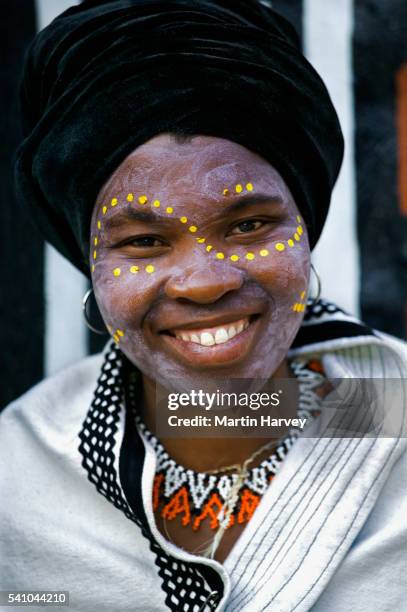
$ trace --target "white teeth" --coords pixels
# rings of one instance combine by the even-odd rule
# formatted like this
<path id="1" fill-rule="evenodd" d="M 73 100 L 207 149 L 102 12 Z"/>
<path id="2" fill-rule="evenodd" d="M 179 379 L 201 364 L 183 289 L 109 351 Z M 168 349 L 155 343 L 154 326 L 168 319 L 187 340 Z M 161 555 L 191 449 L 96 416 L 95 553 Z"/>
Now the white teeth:
<path id="1" fill-rule="evenodd" d="M 229 337 L 227 330 L 225 328 L 221 328 L 216 331 L 215 336 L 215 340 L 216 344 L 220 344 L 228 341 Z"/>
<path id="2" fill-rule="evenodd" d="M 249 325 L 248 319 L 243 319 L 229 325 L 219 326 L 214 332 L 204 331 L 200 333 L 194 332 L 188 332 L 184 331 L 175 333 L 176 337 L 183 340 L 183 341 L 196 343 L 205 346 L 212 346 L 216 344 L 221 344 L 226 342 L 247 328 Z"/>
<path id="3" fill-rule="evenodd" d="M 228 331 L 228 333 L 229 339 L 233 338 L 236 334 L 237 333 L 235 328 L 232 326 L 231 326 Z"/>
<path id="4" fill-rule="evenodd" d="M 215 344 L 215 339 L 211 333 L 209 332 L 203 332 L 201 335 L 201 344 L 205 346 L 211 346 Z"/>

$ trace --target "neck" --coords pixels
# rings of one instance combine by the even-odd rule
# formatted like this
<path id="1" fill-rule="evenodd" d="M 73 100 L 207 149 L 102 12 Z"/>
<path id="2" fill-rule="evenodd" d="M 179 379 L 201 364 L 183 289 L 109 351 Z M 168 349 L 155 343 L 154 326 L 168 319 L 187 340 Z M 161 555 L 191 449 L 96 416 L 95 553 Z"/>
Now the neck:
<path id="1" fill-rule="evenodd" d="M 160 437 L 161 442 L 172 459 L 185 467 L 195 471 L 204 472 L 235 464 L 241 464 L 257 450 L 269 443 L 275 442 L 277 445 L 278 439 L 261 437 L 233 438 L 166 438 Z M 144 422 L 149 430 L 155 434 L 156 430 L 155 421 L 156 381 L 142 374 L 143 390 L 142 413 Z M 284 359 L 272 376 L 271 379 L 286 378 L 294 378 L 286 359 Z M 258 455 L 252 467 L 261 461 L 271 453 L 269 448 Z"/>

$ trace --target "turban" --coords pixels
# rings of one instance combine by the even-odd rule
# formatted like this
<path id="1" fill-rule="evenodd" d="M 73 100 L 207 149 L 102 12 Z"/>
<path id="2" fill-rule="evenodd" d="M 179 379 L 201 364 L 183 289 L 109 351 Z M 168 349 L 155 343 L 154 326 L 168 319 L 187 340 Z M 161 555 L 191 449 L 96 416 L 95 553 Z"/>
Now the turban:
<path id="1" fill-rule="evenodd" d="M 136 147 L 162 132 L 209 135 L 233 141 L 260 155 L 277 169 L 288 185 L 308 227 L 311 248 L 316 244 L 326 218 L 332 190 L 342 162 L 343 138 L 336 113 L 323 82 L 301 52 L 296 34 L 291 25 L 264 3 L 254 0 L 119 0 L 108 2 L 91 0 L 67 10 L 37 35 L 28 51 L 22 80 L 21 97 L 24 139 L 16 155 L 15 175 L 17 196 L 30 210 L 33 219 L 46 239 L 85 274 L 89 275 L 88 252 L 91 213 L 99 191 L 111 174 Z"/>

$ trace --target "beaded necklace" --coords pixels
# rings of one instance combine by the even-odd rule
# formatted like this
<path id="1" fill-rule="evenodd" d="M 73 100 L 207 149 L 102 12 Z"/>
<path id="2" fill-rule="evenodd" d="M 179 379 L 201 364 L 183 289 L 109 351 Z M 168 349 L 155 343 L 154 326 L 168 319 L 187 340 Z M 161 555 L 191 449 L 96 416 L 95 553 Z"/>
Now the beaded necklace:
<path id="1" fill-rule="evenodd" d="M 205 472 L 197 472 L 178 464 L 170 457 L 161 443 L 146 426 L 139 415 L 135 412 L 135 425 L 156 453 L 156 469 L 153 488 L 153 511 L 160 509 L 161 516 L 166 520 L 181 519 L 181 524 L 197 532 L 204 520 L 209 519 L 210 528 L 219 530 L 215 538 L 218 542 L 213 544 L 213 552 L 224 532 L 234 524 L 248 522 L 288 452 L 301 431 L 295 427 L 290 428 L 289 432 L 282 440 L 269 442 L 257 450 L 242 464 L 236 464 Z M 291 362 L 290 366 L 299 383 L 299 393 L 298 418 L 306 418 L 308 423 L 319 415 L 320 399 L 314 390 L 326 380 L 320 362 L 315 360 L 305 362 L 300 360 Z M 273 452 L 256 467 L 249 468 L 249 464 L 264 451 L 274 448 Z M 134 391 L 130 394 L 134 397 Z"/>

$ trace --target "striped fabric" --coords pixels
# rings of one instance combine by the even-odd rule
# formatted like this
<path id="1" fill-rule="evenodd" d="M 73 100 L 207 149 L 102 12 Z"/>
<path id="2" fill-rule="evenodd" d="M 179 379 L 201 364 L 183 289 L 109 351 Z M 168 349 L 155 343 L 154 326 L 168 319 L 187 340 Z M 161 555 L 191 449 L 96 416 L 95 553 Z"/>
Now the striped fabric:
<path id="1" fill-rule="evenodd" d="M 369 514 L 392 466 L 406 448 L 406 440 L 398 438 L 385 439 L 351 438 L 301 439 L 293 449 L 287 461 L 284 482 L 276 480 L 263 501 L 264 511 L 255 516 L 224 566 L 232 577 L 232 591 L 227 610 L 251 611 L 256 610 L 309 610 L 335 573 Z M 405 363 L 390 354 L 388 348 L 366 341 L 366 345 L 351 346 L 336 353 L 323 356 L 323 365 L 328 377 L 339 378 L 355 375 L 362 378 L 405 377 Z M 361 420 L 369 415 L 359 415 Z"/>

